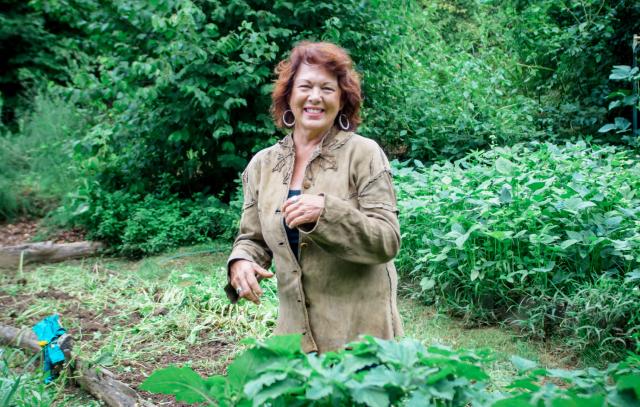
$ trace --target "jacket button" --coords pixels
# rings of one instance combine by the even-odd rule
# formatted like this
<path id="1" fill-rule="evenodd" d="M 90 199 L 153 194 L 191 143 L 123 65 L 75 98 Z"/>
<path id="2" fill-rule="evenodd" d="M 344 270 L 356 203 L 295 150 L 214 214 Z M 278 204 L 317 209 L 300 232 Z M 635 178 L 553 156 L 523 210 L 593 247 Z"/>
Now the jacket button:
<path id="1" fill-rule="evenodd" d="M 308 244 L 306 242 L 302 242 L 301 244 L 300 242 L 300 249 L 304 249 L 306 248 Z"/>
<path id="2" fill-rule="evenodd" d="M 303 186 L 304 189 L 309 189 L 311 186 L 311 182 L 307 180 L 308 181 L 304 181 Z"/>

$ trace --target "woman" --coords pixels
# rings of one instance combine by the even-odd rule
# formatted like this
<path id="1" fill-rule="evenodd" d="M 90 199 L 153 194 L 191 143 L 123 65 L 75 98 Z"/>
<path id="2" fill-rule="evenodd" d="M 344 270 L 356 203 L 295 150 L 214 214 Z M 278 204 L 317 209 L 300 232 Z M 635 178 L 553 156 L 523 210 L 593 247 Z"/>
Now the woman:
<path id="1" fill-rule="evenodd" d="M 359 79 L 346 52 L 334 44 L 302 42 L 293 49 L 289 58 L 277 66 L 272 110 L 277 126 L 292 128 L 293 132 L 275 145 L 256 153 L 243 174 L 244 204 L 239 233 L 228 260 L 229 282 L 225 290 L 234 304 L 240 297 L 258 303 L 262 293 L 258 280 L 274 276 L 267 271 L 273 258 L 277 272 L 279 313 L 275 334 L 301 333 L 304 352 L 323 352 L 339 349 L 363 333 L 387 339 L 402 334 L 402 328 L 396 305 L 397 277 L 393 260 L 400 247 L 400 237 L 395 198 L 387 157 L 375 142 L 353 133 L 360 121 L 361 93 Z"/>

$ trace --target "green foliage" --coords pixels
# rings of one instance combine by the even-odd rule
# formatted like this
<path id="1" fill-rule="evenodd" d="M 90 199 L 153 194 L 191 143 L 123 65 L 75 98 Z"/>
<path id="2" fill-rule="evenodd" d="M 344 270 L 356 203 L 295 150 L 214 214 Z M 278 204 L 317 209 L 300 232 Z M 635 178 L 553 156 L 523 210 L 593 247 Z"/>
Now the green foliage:
<path id="1" fill-rule="evenodd" d="M 44 383 L 44 375 L 41 370 L 35 371 L 33 370 L 36 366 L 40 355 L 36 354 L 29 358 L 21 350 L 17 350 L 2 347 L 0 350 L 0 405 L 5 406 L 44 406 L 48 405 L 53 401 L 55 393 L 52 388 L 47 389 Z"/>
<path id="2" fill-rule="evenodd" d="M 374 406 L 401 405 L 438 405 L 464 406 L 470 400 L 490 397 L 482 392 L 486 384 L 474 382 L 486 380 L 487 376 L 477 364 L 487 356 L 466 351 L 453 351 L 446 348 L 434 346 L 427 349 L 416 341 L 407 339 L 399 343 L 366 337 L 363 342 L 353 343 L 348 350 L 320 355 L 302 353 L 300 346 L 300 335 L 274 336 L 264 342 L 251 340 L 252 347 L 237 357 L 227 370 L 227 376 L 215 376 L 204 379 L 185 368 L 172 367 L 154 372 L 140 387 L 145 390 L 158 393 L 175 394 L 178 401 L 207 402 L 211 405 L 361 405 Z"/>
<path id="3" fill-rule="evenodd" d="M 153 254 L 175 247 L 196 243 L 209 243 L 215 238 L 223 238 L 230 239 L 235 231 L 239 213 L 232 210 L 213 196 L 205 197 L 199 194 L 190 199 L 181 199 L 176 195 L 148 195 L 144 196 L 121 191 L 106 194 L 99 189 L 89 199 L 93 206 L 91 210 L 81 204 L 76 221 L 86 225 L 90 231 L 90 238 L 107 242 L 116 250 L 128 256 L 137 256 Z"/>
<path id="4" fill-rule="evenodd" d="M 640 101 L 637 93 L 633 93 L 633 88 L 637 89 L 640 78 L 640 70 L 637 66 L 633 68 L 624 64 L 619 66 L 614 66 L 608 79 L 616 81 L 623 82 L 623 86 L 628 85 L 609 94 L 607 99 L 611 100 L 608 107 L 609 111 L 623 111 L 635 107 L 636 109 L 640 108 Z M 624 134 L 622 138 L 628 141 L 632 145 L 638 145 L 638 138 L 640 135 L 629 134 L 633 131 L 631 122 L 623 117 L 619 116 L 615 118 L 613 123 L 604 124 L 598 131 L 601 133 L 606 133 L 615 130 L 617 134 Z"/>
<path id="5" fill-rule="evenodd" d="M 505 31 L 507 35 L 506 42 L 513 45 L 512 49 L 518 56 L 520 69 L 526 79 L 518 84 L 530 95 L 540 100 L 543 126 L 552 134 L 556 133 L 560 136 L 567 136 L 594 133 L 606 118 L 605 98 L 609 94 L 608 75 L 611 66 L 628 64 L 631 59 L 631 46 L 633 34 L 640 32 L 640 4 L 633 0 L 612 1 L 590 0 L 568 0 L 564 1 L 544 0 L 493 0 L 492 3 L 504 10 L 504 25 L 512 28 Z M 608 137 L 608 141 L 619 142 L 620 137 Z"/>
<path id="6" fill-rule="evenodd" d="M 66 73 L 69 54 L 77 47 L 77 40 L 63 21 L 53 21 L 46 15 L 33 8 L 29 2 L 18 0 L 4 0 L 0 6 L 0 54 L 2 58 L 0 62 L 0 93 L 4 94 L 5 108 L 0 116 L 0 122 L 13 125 L 19 116 L 19 111 L 27 109 L 31 99 L 20 99 L 24 92 L 41 87 L 49 82 L 63 83 L 69 79 Z"/>
<path id="7" fill-rule="evenodd" d="M 87 53 L 92 60 L 74 70 L 66 94 L 74 100 L 97 110 L 99 122 L 82 142 L 90 153 L 103 161 L 103 167 L 98 179 L 101 187 L 107 191 L 126 190 L 133 193 L 156 192 L 166 177 L 172 180 L 171 191 L 188 195 L 203 191 L 219 192 L 228 187 L 258 148 L 273 142 L 275 129 L 269 113 L 272 72 L 275 65 L 297 40 L 310 37 L 321 30 L 324 20 L 348 7 L 338 2 L 321 3 L 310 1 L 291 3 L 284 1 L 269 2 L 263 1 L 203 2 L 165 0 L 151 3 L 122 0 L 106 6 L 97 1 L 87 0 L 68 19 L 73 26 L 82 32 L 93 47 Z M 58 3 L 34 2 L 35 6 L 61 19 L 71 5 L 63 1 Z"/>
<path id="8" fill-rule="evenodd" d="M 535 363 L 514 356 L 513 363 L 522 373 L 507 387 L 509 392 L 488 389 L 489 377 L 480 365 L 490 359 L 487 352 L 478 353 L 435 346 L 426 348 L 415 340 L 405 339 L 400 342 L 387 341 L 365 336 L 361 342 L 354 342 L 344 350 L 320 355 L 303 353 L 300 348 L 300 335 L 274 336 L 263 342 L 251 340 L 253 347 L 239 355 L 229 367 L 226 376 L 214 376 L 204 379 L 188 368 L 170 367 L 156 371 L 141 385 L 141 389 L 155 393 L 174 394 L 177 400 L 191 403 L 204 402 L 209 405 L 232 406 L 268 405 L 273 406 L 331 405 L 400 406 L 512 406 L 516 405 L 531 406 L 560 405 L 575 406 L 598 402 L 592 405 L 623 406 L 632 405 L 640 400 L 640 358 L 631 355 L 624 363 L 611 365 L 605 370 L 590 369 L 586 371 L 537 368 Z"/>
<path id="9" fill-rule="evenodd" d="M 565 336 L 570 347 L 577 350 L 596 349 L 604 355 L 613 358 L 619 358 L 620 349 L 632 349 L 640 344 L 639 338 L 640 330 L 640 314 L 638 310 L 638 304 L 640 300 L 640 292 L 638 288 L 639 274 L 637 270 L 626 275 L 624 281 L 604 276 L 592 284 L 585 284 L 577 286 L 566 302 L 561 303 L 559 307 L 566 307 L 563 317 L 556 316 L 557 329 L 560 334 Z"/>
<path id="10" fill-rule="evenodd" d="M 442 162 L 427 168 L 417 161 L 417 169 L 396 162 L 401 225 L 403 230 L 403 251 L 398 259 L 401 273 L 418 281 L 425 299 L 473 320 L 492 322 L 515 316 L 522 328 L 535 335 L 546 336 L 558 325 L 554 318 L 562 319 L 566 311 L 576 323 L 568 323 L 586 343 L 593 343 L 594 337 L 586 334 L 586 321 L 600 325 L 596 342 L 615 341 L 638 331 L 637 307 L 629 306 L 638 299 L 636 275 L 640 269 L 640 226 L 638 222 L 640 166 L 635 156 L 613 147 L 588 147 L 584 142 L 560 147 L 552 144 L 519 145 L 470 154 L 456 162 Z M 615 296 L 624 306 L 594 310 L 608 301 Z M 597 280 L 615 290 L 592 290 L 590 295 L 584 294 Z M 623 313 L 611 319 L 606 312 Z M 595 303 L 584 309 L 585 301 Z"/>
<path id="11" fill-rule="evenodd" d="M 519 141 L 532 139 L 542 135 L 536 126 L 537 102 L 522 94 L 518 84 L 524 80 L 517 71 L 517 60 L 499 37 L 505 29 L 497 16 L 503 16 L 496 8 L 470 1 L 424 1 L 420 2 L 396 0 L 388 2 L 372 2 L 373 7 L 365 21 L 356 20 L 352 25 L 344 19 L 334 18 L 324 37 L 348 47 L 363 74 L 365 100 L 362 133 L 379 141 L 391 155 L 431 160 L 440 157 L 459 157 L 471 149 L 487 147 L 491 142 L 509 145 Z"/>
<path id="12" fill-rule="evenodd" d="M 60 98 L 45 94 L 36 94 L 32 100 L 32 110 L 19 114 L 18 133 L 6 132 L 0 135 L 0 221 L 8 220 L 25 215 L 44 215 L 58 204 L 64 195 L 76 188 L 79 171 L 78 165 L 74 160 L 75 154 L 75 140 L 81 137 L 87 126 L 84 116 L 76 107 Z"/>

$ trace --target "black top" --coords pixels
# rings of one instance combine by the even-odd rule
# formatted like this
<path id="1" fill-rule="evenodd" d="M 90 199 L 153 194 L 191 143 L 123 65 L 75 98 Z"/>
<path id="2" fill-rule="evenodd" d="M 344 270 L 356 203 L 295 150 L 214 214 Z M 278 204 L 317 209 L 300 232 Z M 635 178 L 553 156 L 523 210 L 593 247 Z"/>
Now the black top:
<path id="1" fill-rule="evenodd" d="M 289 244 L 293 252 L 293 253 L 297 260 L 298 258 L 299 231 L 296 229 L 290 229 L 286 224 L 283 217 L 283 221 Z M 288 194 L 288 198 L 295 196 L 301 195 L 301 190 L 289 190 Z"/>

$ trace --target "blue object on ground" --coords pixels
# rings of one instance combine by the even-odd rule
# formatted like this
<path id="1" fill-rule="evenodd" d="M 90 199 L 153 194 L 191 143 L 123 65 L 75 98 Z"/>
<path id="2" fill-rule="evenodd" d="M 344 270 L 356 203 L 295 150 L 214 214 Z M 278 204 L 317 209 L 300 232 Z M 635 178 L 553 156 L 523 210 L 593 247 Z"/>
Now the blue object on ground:
<path id="1" fill-rule="evenodd" d="M 38 338 L 43 350 L 44 372 L 48 372 L 48 374 L 44 381 L 46 383 L 50 383 L 56 376 L 53 367 L 58 364 L 64 362 L 65 358 L 64 354 L 57 342 L 58 338 L 64 334 L 66 330 L 60 326 L 58 315 L 51 315 L 38 322 L 32 329 Z"/>

